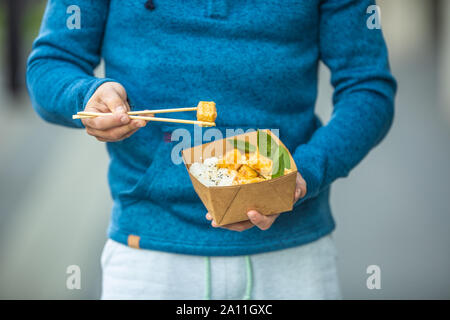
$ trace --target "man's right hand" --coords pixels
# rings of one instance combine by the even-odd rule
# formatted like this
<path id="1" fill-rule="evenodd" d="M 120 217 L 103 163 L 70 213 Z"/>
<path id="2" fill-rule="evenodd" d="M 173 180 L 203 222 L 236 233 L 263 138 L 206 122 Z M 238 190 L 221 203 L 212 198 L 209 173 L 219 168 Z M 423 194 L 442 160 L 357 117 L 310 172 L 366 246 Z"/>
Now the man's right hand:
<path id="1" fill-rule="evenodd" d="M 127 101 L 127 96 L 125 88 L 121 84 L 114 82 L 106 82 L 97 88 L 95 92 L 89 100 L 84 111 L 88 112 L 113 113 L 113 115 L 98 116 L 98 117 L 81 120 L 84 125 L 88 134 L 93 136 L 103 142 L 114 142 L 122 140 L 129 137 L 140 128 L 146 126 L 146 121 L 142 120 L 131 120 L 127 113 L 131 109 Z"/>

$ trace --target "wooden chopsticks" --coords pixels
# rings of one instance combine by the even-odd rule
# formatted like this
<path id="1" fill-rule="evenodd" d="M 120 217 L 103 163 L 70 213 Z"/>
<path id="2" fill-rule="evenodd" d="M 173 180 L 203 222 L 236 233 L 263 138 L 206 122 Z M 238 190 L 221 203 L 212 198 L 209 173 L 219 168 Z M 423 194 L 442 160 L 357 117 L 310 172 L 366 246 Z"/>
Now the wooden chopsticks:
<path id="1" fill-rule="evenodd" d="M 211 126 L 215 126 L 215 122 L 210 122 L 193 120 L 177 119 L 156 117 L 150 116 L 141 116 L 143 115 L 163 113 L 181 112 L 188 111 L 195 111 L 199 109 L 196 107 L 189 107 L 187 108 L 179 108 L 163 109 L 149 110 L 133 111 L 127 112 L 131 119 L 138 119 L 148 121 L 169 122 L 176 123 L 195 124 L 206 127 Z M 87 112 L 81 111 L 71 117 L 74 119 L 83 119 L 92 118 L 100 116 L 104 116 L 113 115 L 113 113 L 107 113 Z"/>
<path id="2" fill-rule="evenodd" d="M 127 114 L 132 115 L 152 114 L 165 113 L 179 112 L 190 111 L 195 111 L 199 108 L 195 107 L 190 107 L 188 108 L 177 108 L 165 109 L 147 110 L 133 111 L 127 112 Z M 104 113 L 86 112 L 83 111 L 76 114 L 80 115 L 85 115 L 100 116 L 111 115 L 114 113 Z"/>

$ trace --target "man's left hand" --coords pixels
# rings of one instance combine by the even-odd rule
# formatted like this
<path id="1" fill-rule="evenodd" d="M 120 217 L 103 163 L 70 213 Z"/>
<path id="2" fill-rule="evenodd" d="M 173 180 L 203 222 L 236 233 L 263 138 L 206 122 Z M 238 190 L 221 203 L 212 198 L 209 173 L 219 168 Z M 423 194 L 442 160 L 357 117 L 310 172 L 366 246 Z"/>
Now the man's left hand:
<path id="1" fill-rule="evenodd" d="M 247 230 L 255 226 L 262 230 L 266 230 L 270 228 L 277 218 L 278 218 L 279 214 L 269 215 L 264 215 L 255 210 L 250 210 L 247 214 L 249 220 L 226 225 L 222 226 L 219 226 L 214 222 L 210 213 L 206 213 L 206 219 L 210 221 L 212 226 L 216 228 L 218 227 L 223 228 L 234 231 L 239 231 L 239 232 Z M 305 196 L 307 191 L 306 182 L 300 174 L 301 173 L 297 173 L 296 188 L 294 196 L 294 202 Z"/>

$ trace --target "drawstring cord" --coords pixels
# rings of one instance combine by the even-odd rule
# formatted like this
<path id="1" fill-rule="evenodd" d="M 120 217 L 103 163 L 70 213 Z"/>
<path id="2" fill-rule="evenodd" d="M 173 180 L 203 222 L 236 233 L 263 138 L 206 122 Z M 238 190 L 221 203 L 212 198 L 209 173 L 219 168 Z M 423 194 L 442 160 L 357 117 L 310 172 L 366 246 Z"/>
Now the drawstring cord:
<path id="1" fill-rule="evenodd" d="M 253 278 L 252 265 L 249 254 L 245 256 L 246 266 L 246 278 L 247 276 L 246 290 L 244 295 L 243 300 L 250 300 L 251 298 L 251 293 L 253 285 Z"/>
<path id="2" fill-rule="evenodd" d="M 245 293 L 242 299 L 245 300 L 249 300 L 251 299 L 251 295 L 253 284 L 253 273 L 251 260 L 249 255 L 245 255 L 246 269 L 246 286 Z M 211 261 L 210 257 L 206 256 L 207 257 L 204 257 L 206 273 L 205 292 L 205 300 L 211 300 Z"/>
<path id="3" fill-rule="evenodd" d="M 210 257 L 206 256 L 205 258 L 206 276 L 206 283 L 205 294 L 205 300 L 211 300 L 211 264 Z"/>

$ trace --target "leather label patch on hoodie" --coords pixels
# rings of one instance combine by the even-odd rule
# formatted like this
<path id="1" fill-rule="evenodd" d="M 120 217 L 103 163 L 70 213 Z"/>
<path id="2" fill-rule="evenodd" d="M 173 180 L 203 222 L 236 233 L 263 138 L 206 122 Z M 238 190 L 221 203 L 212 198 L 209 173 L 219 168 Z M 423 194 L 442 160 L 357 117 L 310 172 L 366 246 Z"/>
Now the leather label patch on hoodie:
<path id="1" fill-rule="evenodd" d="M 140 237 L 135 235 L 129 235 L 128 238 L 127 243 L 128 241 L 128 246 L 134 248 L 138 249 L 140 248 L 139 245 Z"/>

